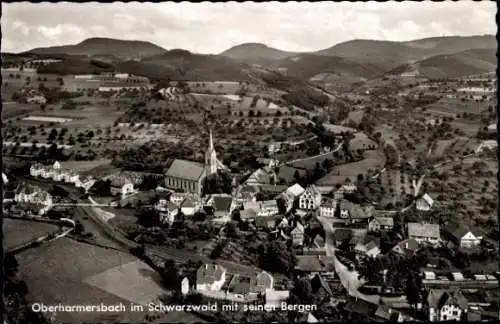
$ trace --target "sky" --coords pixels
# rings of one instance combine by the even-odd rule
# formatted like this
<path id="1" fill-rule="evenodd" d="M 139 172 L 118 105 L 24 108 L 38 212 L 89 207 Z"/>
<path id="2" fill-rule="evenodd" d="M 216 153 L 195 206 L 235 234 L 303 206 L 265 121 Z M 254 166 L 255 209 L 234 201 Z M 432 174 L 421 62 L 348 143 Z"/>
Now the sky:
<path id="1" fill-rule="evenodd" d="M 352 2 L 281 3 L 277 2 L 256 3 L 248 2 L 213 3 L 209 2 L 195 3 L 184 2 L 180 3 L 99 3 L 95 2 L 79 3 L 36 3 L 22 2 L 2 4 L 2 52 L 19 52 L 39 47 L 75 44 L 91 37 L 106 37 L 122 39 L 150 41 L 166 49 L 182 48 L 193 52 L 217 54 L 233 46 L 245 43 L 262 43 L 285 51 L 314 51 L 326 48 L 345 41 L 363 39 L 406 41 L 429 37 L 496 34 L 496 3 L 489 1 L 474 2 L 467 0 L 456 2 Z"/>

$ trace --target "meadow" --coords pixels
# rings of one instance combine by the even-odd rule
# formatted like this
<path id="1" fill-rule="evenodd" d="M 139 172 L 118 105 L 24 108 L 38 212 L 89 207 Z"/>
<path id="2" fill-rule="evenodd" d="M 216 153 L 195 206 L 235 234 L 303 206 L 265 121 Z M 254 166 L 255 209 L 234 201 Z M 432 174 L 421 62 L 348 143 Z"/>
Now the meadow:
<path id="1" fill-rule="evenodd" d="M 46 223 L 4 218 L 3 223 L 4 242 L 3 240 L 4 248 L 7 250 L 31 241 L 43 236 L 53 233 L 59 232 L 59 227 L 55 225 Z"/>

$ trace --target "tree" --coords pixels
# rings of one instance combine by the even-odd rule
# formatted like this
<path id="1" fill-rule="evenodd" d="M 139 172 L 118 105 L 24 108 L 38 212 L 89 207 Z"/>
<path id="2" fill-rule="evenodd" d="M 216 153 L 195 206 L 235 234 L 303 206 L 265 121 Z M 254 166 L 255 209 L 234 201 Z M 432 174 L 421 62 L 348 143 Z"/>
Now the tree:
<path id="1" fill-rule="evenodd" d="M 82 223 L 78 220 L 75 223 L 75 227 L 74 232 L 76 235 L 80 235 L 84 233 L 85 229 Z"/>
<path id="2" fill-rule="evenodd" d="M 417 306 L 417 305 L 420 301 L 420 293 L 414 271 L 409 271 L 406 280 L 405 294 L 407 298 L 408 303 L 415 311 Z"/>
<path id="3" fill-rule="evenodd" d="M 180 285 L 181 281 L 179 275 L 179 271 L 176 264 L 174 260 L 170 259 L 169 259 L 165 261 L 161 274 L 163 280 L 166 287 L 175 290 L 180 290 Z"/>
<path id="4" fill-rule="evenodd" d="M 310 304 L 314 301 L 314 296 L 312 292 L 312 287 L 310 281 L 304 278 L 302 278 L 295 281 L 294 287 L 291 292 L 292 292 L 292 294 L 296 296 L 299 301 L 300 304 Z"/>

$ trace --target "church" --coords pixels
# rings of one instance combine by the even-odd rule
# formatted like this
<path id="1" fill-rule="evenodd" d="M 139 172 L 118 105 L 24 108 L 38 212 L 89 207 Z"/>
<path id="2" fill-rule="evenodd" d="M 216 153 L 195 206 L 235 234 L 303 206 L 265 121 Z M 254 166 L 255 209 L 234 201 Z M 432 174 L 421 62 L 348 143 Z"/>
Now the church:
<path id="1" fill-rule="evenodd" d="M 227 169 L 217 158 L 216 152 L 213 143 L 212 131 L 210 129 L 209 146 L 205 156 L 205 164 L 185 160 L 175 159 L 165 174 L 165 186 L 170 189 L 175 189 L 196 194 L 200 197 L 202 193 L 203 181 L 206 177 L 217 173 L 218 170 L 225 170 Z"/>

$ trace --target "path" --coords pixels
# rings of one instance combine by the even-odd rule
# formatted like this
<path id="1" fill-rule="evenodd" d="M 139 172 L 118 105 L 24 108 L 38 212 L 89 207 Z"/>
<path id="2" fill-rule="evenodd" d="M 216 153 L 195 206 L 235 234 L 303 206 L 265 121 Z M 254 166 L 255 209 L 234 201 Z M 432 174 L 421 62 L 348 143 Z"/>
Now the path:
<path id="1" fill-rule="evenodd" d="M 316 158 L 328 155 L 328 154 L 332 154 L 340 150 L 343 144 L 344 143 L 340 143 L 335 149 L 326 153 L 321 154 L 310 157 L 303 158 L 290 161 L 286 162 L 285 165 L 294 164 L 292 163 L 300 162 Z"/>

